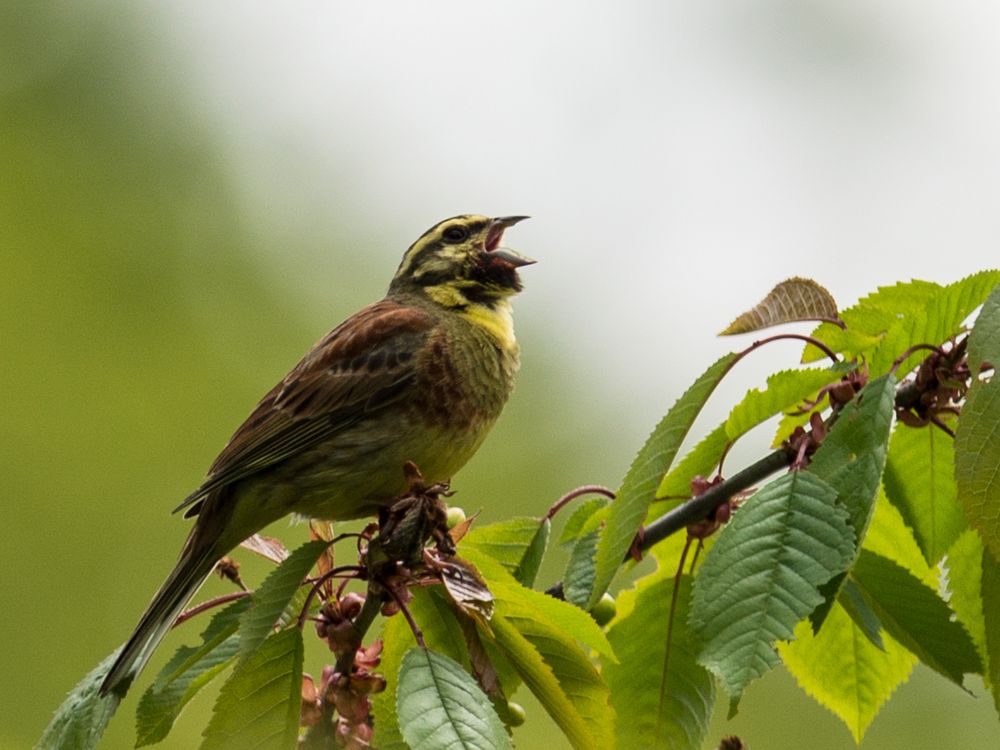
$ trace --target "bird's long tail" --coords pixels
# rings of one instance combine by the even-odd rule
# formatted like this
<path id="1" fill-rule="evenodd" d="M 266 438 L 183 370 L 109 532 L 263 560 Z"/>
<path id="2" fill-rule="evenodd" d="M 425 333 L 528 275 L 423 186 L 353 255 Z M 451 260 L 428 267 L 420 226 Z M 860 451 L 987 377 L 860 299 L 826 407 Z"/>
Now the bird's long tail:
<path id="1" fill-rule="evenodd" d="M 192 532 L 176 565 L 156 594 L 101 685 L 100 694 L 105 695 L 111 692 L 123 695 L 147 662 L 180 613 L 211 572 L 221 554 L 216 543 L 206 543 L 197 526 Z"/>

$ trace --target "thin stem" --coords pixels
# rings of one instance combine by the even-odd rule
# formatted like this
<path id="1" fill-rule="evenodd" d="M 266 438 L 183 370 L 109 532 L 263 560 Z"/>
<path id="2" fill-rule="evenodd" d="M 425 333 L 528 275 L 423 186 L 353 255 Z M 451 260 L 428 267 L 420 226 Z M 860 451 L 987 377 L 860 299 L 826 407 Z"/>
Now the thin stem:
<path id="1" fill-rule="evenodd" d="M 826 354 L 831 359 L 834 364 L 839 364 L 840 362 L 835 353 L 825 344 L 821 341 L 813 337 L 801 334 L 787 333 L 775 335 L 755 342 L 738 354 L 738 357 L 741 359 L 752 351 L 774 341 L 790 339 L 801 340 L 818 348 Z"/>
<path id="2" fill-rule="evenodd" d="M 243 590 L 220 596 L 202 603 L 185 611 L 178 615 L 171 627 L 173 628 L 178 626 L 197 615 L 210 609 L 236 601 L 250 595 L 253 592 L 249 590 Z"/>
<path id="3" fill-rule="evenodd" d="M 356 638 L 353 644 L 353 648 L 347 649 L 340 653 L 335 665 L 335 671 L 347 676 L 351 674 L 355 659 L 357 650 L 362 644 L 365 635 L 381 609 L 382 602 L 381 587 L 370 582 L 363 606 L 353 623 Z"/>
<path id="4" fill-rule="evenodd" d="M 568 492 L 561 497 L 551 506 L 546 514 L 545 518 L 550 520 L 566 505 L 573 500 L 583 495 L 590 494 L 600 494 L 612 500 L 615 498 L 615 493 L 604 485 L 584 485 Z"/>

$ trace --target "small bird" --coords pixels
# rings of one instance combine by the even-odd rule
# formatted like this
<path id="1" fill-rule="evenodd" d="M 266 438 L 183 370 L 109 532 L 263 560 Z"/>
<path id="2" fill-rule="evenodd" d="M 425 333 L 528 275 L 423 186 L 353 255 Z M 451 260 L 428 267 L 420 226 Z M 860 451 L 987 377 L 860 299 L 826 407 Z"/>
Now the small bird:
<path id="1" fill-rule="evenodd" d="M 339 521 L 369 516 L 407 490 L 403 464 L 413 462 L 428 483 L 447 481 L 475 453 L 512 392 L 520 354 L 513 327 L 510 298 L 522 289 L 517 269 L 535 262 L 501 245 L 504 230 L 526 218 L 461 215 L 440 222 L 421 236 L 406 252 L 384 298 L 353 315 L 321 339 L 260 402 L 213 463 L 203 484 L 177 508 L 196 520 L 172 572 L 162 584 L 101 685 L 100 692 L 124 694 L 177 617 L 223 555 L 268 524 L 290 513 L 319 519 Z"/>

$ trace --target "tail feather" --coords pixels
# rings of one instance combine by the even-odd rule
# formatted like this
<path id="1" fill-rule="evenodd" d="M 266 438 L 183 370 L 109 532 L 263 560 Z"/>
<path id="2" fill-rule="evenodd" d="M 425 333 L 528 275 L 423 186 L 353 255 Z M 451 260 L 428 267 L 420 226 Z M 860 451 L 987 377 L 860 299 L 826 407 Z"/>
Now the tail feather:
<path id="1" fill-rule="evenodd" d="M 134 679 L 143 668 L 180 613 L 212 571 L 220 554 L 214 545 L 198 545 L 193 534 L 187 543 L 176 566 L 160 588 L 102 683 L 100 690 L 102 696 L 112 692 L 123 696 Z"/>

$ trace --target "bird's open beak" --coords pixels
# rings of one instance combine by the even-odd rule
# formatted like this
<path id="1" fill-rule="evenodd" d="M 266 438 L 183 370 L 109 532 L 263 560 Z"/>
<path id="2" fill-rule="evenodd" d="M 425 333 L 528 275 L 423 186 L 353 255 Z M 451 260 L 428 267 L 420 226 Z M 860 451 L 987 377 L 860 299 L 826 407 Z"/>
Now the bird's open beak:
<path id="1" fill-rule="evenodd" d="M 485 244 L 485 249 L 492 257 L 503 261 L 516 268 L 532 264 L 536 261 L 518 253 L 509 248 L 500 246 L 504 230 L 528 218 L 527 216 L 494 217 L 490 226 Z"/>

